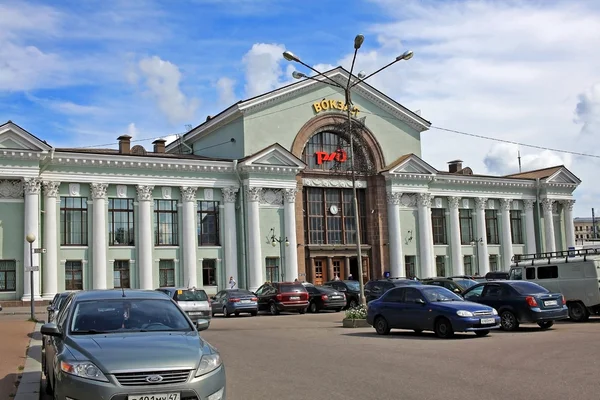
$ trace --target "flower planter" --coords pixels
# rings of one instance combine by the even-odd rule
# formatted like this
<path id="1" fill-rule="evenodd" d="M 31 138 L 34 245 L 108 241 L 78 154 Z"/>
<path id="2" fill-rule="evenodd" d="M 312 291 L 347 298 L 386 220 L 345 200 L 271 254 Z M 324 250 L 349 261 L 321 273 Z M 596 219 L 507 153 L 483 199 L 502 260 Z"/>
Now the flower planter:
<path id="1" fill-rule="evenodd" d="M 347 318 L 343 319 L 343 327 L 346 328 L 364 328 L 369 327 L 371 326 L 367 323 L 366 319 L 350 319 Z"/>

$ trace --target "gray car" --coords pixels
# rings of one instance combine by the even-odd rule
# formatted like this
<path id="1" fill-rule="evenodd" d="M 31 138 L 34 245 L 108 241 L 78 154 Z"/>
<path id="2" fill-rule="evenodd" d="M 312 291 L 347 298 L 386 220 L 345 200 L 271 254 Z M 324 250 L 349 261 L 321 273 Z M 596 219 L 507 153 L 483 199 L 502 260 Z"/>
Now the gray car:
<path id="1" fill-rule="evenodd" d="M 188 316 L 192 321 L 196 321 L 200 319 L 208 320 L 210 322 L 212 315 L 210 302 L 207 294 L 203 289 L 187 288 L 164 287 L 157 290 L 166 294 L 174 300 Z"/>
<path id="2" fill-rule="evenodd" d="M 124 289 L 120 290 L 99 290 L 78 292 L 68 298 L 55 322 L 43 325 L 40 332 L 47 337 L 45 351 L 47 390 L 60 400 L 74 399 L 153 400 L 189 400 L 194 399 L 221 400 L 226 398 L 226 384 L 225 369 L 218 351 L 202 338 L 198 332 L 208 328 L 208 321 L 199 320 L 196 326 L 174 302 L 162 293 L 154 291 Z"/>

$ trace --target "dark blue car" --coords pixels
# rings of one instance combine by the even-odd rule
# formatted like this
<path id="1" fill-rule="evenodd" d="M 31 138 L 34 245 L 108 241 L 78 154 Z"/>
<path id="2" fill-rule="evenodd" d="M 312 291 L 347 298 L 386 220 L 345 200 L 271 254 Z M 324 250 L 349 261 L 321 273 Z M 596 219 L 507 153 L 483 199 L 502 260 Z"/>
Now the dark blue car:
<path id="1" fill-rule="evenodd" d="M 443 287 L 424 285 L 422 286 L 398 287 L 388 291 L 378 299 L 368 303 L 367 322 L 374 327 L 379 335 L 388 335 L 391 329 L 408 329 L 420 333 L 425 330 L 432 331 L 440 338 L 451 338 L 455 332 L 474 332 L 478 336 L 485 336 L 493 329 L 499 328 L 500 320 L 497 312 L 494 308 L 480 304 L 466 301 L 461 297 Z"/>

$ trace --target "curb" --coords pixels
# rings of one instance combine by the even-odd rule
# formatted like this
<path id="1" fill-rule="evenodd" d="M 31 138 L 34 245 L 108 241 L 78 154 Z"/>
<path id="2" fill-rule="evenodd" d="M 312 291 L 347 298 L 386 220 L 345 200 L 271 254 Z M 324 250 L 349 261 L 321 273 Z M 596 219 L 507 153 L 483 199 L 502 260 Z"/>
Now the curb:
<path id="1" fill-rule="evenodd" d="M 32 335 L 27 352 L 26 360 L 23 372 L 19 381 L 19 385 L 14 400 L 39 400 L 40 396 L 42 376 L 41 357 L 42 351 L 41 347 L 42 343 L 40 331 L 42 324 L 38 322 Z"/>

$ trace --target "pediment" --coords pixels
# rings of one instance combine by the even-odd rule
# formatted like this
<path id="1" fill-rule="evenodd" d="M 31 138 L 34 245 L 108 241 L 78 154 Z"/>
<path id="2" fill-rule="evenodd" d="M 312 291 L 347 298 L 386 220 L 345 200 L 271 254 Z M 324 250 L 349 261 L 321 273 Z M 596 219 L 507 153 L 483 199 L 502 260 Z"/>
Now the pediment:
<path id="1" fill-rule="evenodd" d="M 415 155 L 412 154 L 406 157 L 405 157 L 397 162 L 396 165 L 392 165 L 389 169 L 389 173 L 392 174 L 406 173 L 413 174 L 428 174 L 432 175 L 437 173 L 438 171 L 430 165 Z"/>
<path id="2" fill-rule="evenodd" d="M 47 151 L 51 149 L 51 146 L 10 121 L 0 126 L 0 149 L 24 150 L 37 151 Z"/>
<path id="3" fill-rule="evenodd" d="M 276 167 L 297 168 L 302 169 L 306 167 L 306 164 L 292 154 L 280 145 L 276 143 L 264 149 L 245 159 L 239 164 L 242 166 L 251 166 Z"/>
<path id="4" fill-rule="evenodd" d="M 572 173 L 567 169 L 563 167 L 550 176 L 544 180 L 548 183 L 565 184 L 577 185 L 582 182 Z"/>

